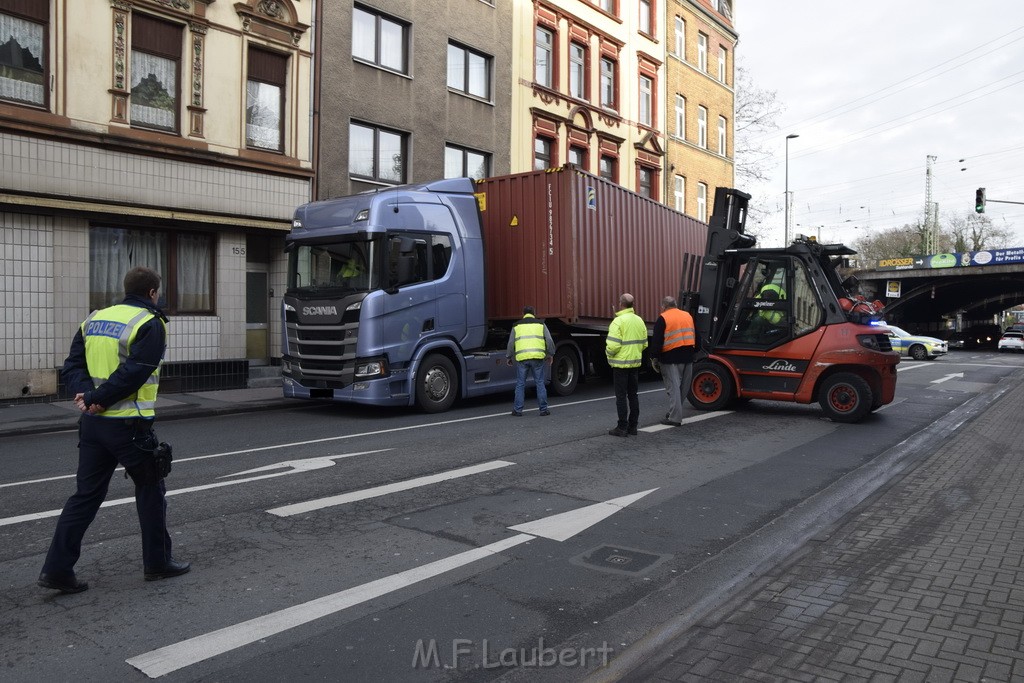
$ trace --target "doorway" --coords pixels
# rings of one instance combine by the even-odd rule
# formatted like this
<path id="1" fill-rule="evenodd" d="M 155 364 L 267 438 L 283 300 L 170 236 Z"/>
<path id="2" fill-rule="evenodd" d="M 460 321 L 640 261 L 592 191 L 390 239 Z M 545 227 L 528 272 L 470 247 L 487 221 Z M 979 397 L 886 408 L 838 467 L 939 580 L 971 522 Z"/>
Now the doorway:
<path id="1" fill-rule="evenodd" d="M 267 264 L 248 262 L 246 273 L 246 318 L 245 322 L 246 338 L 246 352 L 250 365 L 269 365 L 269 277 Z"/>

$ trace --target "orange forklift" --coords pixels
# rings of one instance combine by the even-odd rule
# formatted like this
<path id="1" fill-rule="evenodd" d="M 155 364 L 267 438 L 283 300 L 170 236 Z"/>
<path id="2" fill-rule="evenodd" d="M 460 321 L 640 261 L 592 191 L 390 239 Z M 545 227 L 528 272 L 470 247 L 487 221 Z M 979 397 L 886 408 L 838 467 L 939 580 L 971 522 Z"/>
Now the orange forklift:
<path id="1" fill-rule="evenodd" d="M 694 317 L 699 348 L 688 399 L 696 409 L 723 410 L 744 399 L 764 399 L 808 404 L 817 401 L 832 421 L 855 423 L 894 399 L 899 353 L 892 351 L 885 327 L 878 327 L 882 305 L 868 303 L 857 293 L 855 279 L 842 280 L 837 269 L 854 250 L 840 244 L 821 244 L 800 234 L 788 247 L 755 249 L 756 239 L 744 232 L 750 195 L 732 188 L 717 188 L 696 301 L 689 301 Z"/>

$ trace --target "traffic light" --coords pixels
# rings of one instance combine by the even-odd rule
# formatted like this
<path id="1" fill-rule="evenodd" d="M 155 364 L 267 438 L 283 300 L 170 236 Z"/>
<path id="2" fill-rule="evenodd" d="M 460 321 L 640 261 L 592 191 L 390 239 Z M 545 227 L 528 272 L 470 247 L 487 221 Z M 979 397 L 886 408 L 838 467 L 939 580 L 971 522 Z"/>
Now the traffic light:
<path id="1" fill-rule="evenodd" d="M 986 196 L 986 192 L 984 187 L 976 189 L 976 212 L 980 214 L 985 212 Z"/>

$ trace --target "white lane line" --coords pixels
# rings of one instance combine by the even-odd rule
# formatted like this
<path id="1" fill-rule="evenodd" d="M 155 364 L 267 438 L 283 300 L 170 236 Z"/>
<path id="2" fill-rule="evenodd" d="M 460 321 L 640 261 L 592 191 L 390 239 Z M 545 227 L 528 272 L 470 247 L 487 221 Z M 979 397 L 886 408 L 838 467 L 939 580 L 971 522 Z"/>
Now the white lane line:
<path id="1" fill-rule="evenodd" d="M 386 495 L 419 487 L 507 467 L 516 464 L 508 461 L 497 460 L 402 481 L 324 498 L 307 501 L 267 510 L 268 513 L 283 517 L 297 515 L 321 509 Z"/>
<path id="2" fill-rule="evenodd" d="M 165 495 L 166 497 L 251 482 L 259 480 L 291 475 L 305 471 L 300 469 L 290 469 L 265 475 L 256 476 L 177 489 L 167 490 Z M 61 509 L 47 511 L 5 518 L 0 518 L 0 526 L 5 526 L 59 516 Z M 116 506 L 135 502 L 135 497 L 105 501 L 101 504 L 101 508 Z M 387 451 L 392 449 L 380 449 L 332 456 L 335 459 L 346 458 Z"/>
<path id="3" fill-rule="evenodd" d="M 924 363 L 913 364 L 909 364 L 905 362 L 901 362 L 897 367 L 898 372 L 915 369 L 927 367 L 935 367 L 934 364 Z"/>
<path id="4" fill-rule="evenodd" d="M 216 453 L 186 458 L 175 458 L 175 464 L 234 455 L 247 454 L 348 439 L 378 436 L 405 431 L 443 426 L 508 416 L 507 410 L 498 413 L 394 428 L 302 441 Z M 0 488 L 74 478 L 74 474 L 40 479 L 0 484 Z M 594 398 L 549 406 L 554 410 L 593 402 L 613 400 L 614 396 Z M 641 394 L 664 392 L 663 388 L 637 392 Z M 525 409 L 525 412 L 532 412 L 538 409 Z"/>
<path id="5" fill-rule="evenodd" d="M 155 678 L 296 627 L 499 553 L 539 537 L 562 542 L 584 531 L 656 490 L 650 489 L 549 516 L 507 528 L 521 532 L 515 536 L 348 589 L 167 646 L 126 660 L 131 665 L 150 677 Z"/>
<path id="6" fill-rule="evenodd" d="M 683 419 L 680 424 L 689 424 L 730 414 L 735 411 L 711 411 L 713 412 L 702 413 Z M 672 425 L 657 424 L 638 429 L 641 431 L 652 433 L 664 430 L 674 429 L 676 427 Z"/>
<path id="7" fill-rule="evenodd" d="M 532 535 L 522 533 L 512 537 L 380 579 L 205 634 L 127 659 L 127 663 L 151 678 L 155 678 L 288 630 L 486 558 L 536 538 Z"/>

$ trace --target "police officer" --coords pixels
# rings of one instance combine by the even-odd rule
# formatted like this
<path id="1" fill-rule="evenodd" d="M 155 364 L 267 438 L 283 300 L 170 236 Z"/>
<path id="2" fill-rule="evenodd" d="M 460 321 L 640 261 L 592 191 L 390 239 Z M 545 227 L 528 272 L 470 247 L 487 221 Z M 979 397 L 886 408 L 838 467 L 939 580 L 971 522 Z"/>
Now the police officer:
<path id="1" fill-rule="evenodd" d="M 677 307 L 676 298 L 667 295 L 662 301 L 662 312 L 655 324 L 652 335 L 652 364 L 662 375 L 669 402 L 669 410 L 661 424 L 673 426 L 681 426 L 683 402 L 688 392 L 691 378 L 696 338 L 693 318 L 690 313 Z"/>
<path id="2" fill-rule="evenodd" d="M 634 311 L 634 298 L 631 294 L 625 293 L 620 296 L 617 311 L 610 325 L 606 341 L 606 358 L 612 370 L 618 420 L 615 428 L 608 431 L 610 435 L 621 437 L 637 434 L 639 411 L 638 389 L 639 373 L 643 351 L 648 346 L 648 336 L 646 324 Z"/>
<path id="3" fill-rule="evenodd" d="M 555 348 L 553 340 L 543 321 L 535 318 L 535 309 L 531 306 L 525 306 L 523 310 L 523 318 L 514 324 L 508 340 L 506 352 L 507 363 L 511 365 L 514 357 L 517 369 L 517 377 L 512 416 L 521 417 L 525 399 L 525 387 L 527 375 L 532 374 L 535 384 L 540 416 L 550 416 L 545 383 L 547 366 L 551 365 Z"/>
<path id="4" fill-rule="evenodd" d="M 80 326 L 62 370 L 62 379 L 70 392 L 75 392 L 74 404 L 83 414 L 79 424 L 79 458 L 76 493 L 69 498 L 61 514 L 37 584 L 66 593 L 86 591 L 88 584 L 78 579 L 73 571 L 80 554 L 83 537 L 106 496 L 109 482 L 118 464 L 122 465 L 135 484 L 136 505 L 142 534 L 144 578 L 148 581 L 181 575 L 189 571 L 190 565 L 172 558 L 170 538 L 166 528 L 165 486 L 153 454 L 158 442 L 152 429 L 159 381 L 159 371 L 166 344 L 166 317 L 157 306 L 161 277 L 149 268 L 135 267 L 124 278 L 125 298 L 121 303 L 92 313 Z"/>

